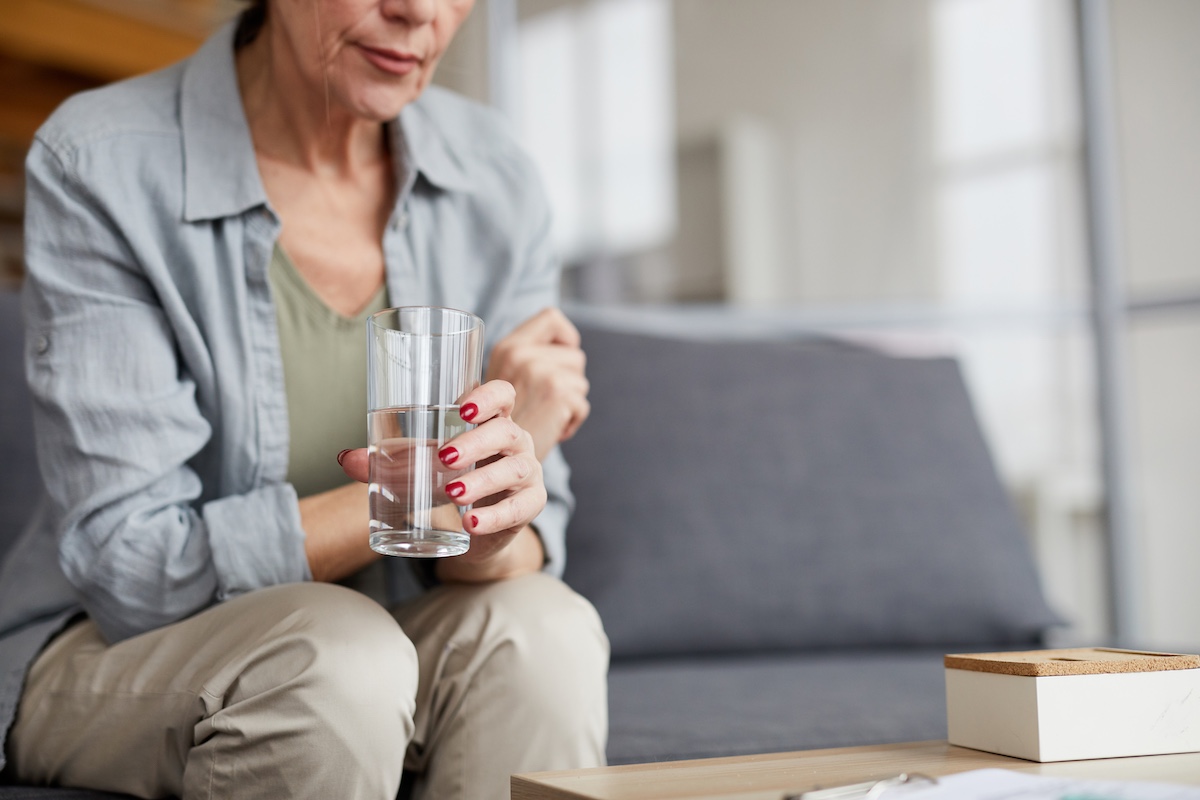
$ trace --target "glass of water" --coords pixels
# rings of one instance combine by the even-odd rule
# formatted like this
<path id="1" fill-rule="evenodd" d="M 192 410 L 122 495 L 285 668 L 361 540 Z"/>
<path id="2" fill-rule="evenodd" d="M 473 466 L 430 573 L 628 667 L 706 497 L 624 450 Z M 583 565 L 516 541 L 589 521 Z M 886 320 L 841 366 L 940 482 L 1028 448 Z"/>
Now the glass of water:
<path id="1" fill-rule="evenodd" d="M 416 557 L 456 556 L 469 550 L 470 537 L 462 527 L 462 515 L 469 507 L 454 504 L 445 488 L 472 467 L 452 469 L 443 464 L 437 454 L 451 438 L 473 427 L 459 417 L 460 398 L 480 384 L 485 324 L 472 313 L 448 308 L 416 306 L 386 309 L 370 316 L 368 323 L 368 421 L 370 548 L 383 554 Z"/>

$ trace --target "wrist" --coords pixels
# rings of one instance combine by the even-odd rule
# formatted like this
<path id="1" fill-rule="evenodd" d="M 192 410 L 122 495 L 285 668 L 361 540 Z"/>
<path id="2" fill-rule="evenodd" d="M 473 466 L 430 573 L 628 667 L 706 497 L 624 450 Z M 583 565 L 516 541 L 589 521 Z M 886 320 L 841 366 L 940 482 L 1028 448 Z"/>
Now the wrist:
<path id="1" fill-rule="evenodd" d="M 367 488 L 365 484 L 353 483 L 325 492 L 299 499 L 301 525 L 305 532 L 305 551 L 313 581 L 335 581 L 350 575 L 380 557 L 368 547 Z"/>
<path id="2" fill-rule="evenodd" d="M 484 547 L 480 539 L 492 539 L 505 534 L 496 534 L 474 538 L 471 551 L 461 556 L 439 559 L 435 567 L 435 574 L 439 581 L 450 583 L 481 583 L 508 579 L 540 571 L 545 562 L 545 554 L 540 537 L 531 525 L 526 525 L 520 532 L 508 536 L 507 543 L 490 542 Z M 495 547 L 491 552 L 481 552 L 486 547 Z"/>

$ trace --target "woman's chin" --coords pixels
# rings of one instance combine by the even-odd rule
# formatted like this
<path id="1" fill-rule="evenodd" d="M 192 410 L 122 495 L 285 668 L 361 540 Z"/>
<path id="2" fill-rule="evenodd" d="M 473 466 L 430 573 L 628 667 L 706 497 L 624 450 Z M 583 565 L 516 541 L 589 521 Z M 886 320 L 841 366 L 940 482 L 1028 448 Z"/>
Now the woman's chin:
<path id="1" fill-rule="evenodd" d="M 405 81 L 402 85 L 359 87 L 357 91 L 350 93 L 345 104 L 355 116 L 365 121 L 384 122 L 394 119 L 405 106 L 419 98 L 423 86 L 416 81 Z"/>

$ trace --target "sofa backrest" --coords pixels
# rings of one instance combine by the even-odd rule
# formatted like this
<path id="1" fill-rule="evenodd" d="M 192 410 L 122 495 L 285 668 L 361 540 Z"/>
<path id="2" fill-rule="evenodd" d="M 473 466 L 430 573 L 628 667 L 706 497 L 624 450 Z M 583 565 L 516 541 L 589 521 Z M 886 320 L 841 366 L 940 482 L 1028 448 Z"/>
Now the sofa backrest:
<path id="1" fill-rule="evenodd" d="M 18 292 L 0 288 L 0 455 L 0 561 L 28 519 L 41 488 L 36 465 L 29 396 L 24 376 L 23 363 L 24 338 Z"/>
<path id="2" fill-rule="evenodd" d="M 733 340 L 718 342 L 614 330 L 578 318 L 587 355 L 593 415 L 565 448 L 578 505 L 568 532 L 567 582 L 597 605 L 617 657 L 868 647 L 1031 644 L 1058 619 L 1044 602 L 1031 555 L 1015 511 L 998 478 L 955 360 L 895 358 L 829 341 Z"/>

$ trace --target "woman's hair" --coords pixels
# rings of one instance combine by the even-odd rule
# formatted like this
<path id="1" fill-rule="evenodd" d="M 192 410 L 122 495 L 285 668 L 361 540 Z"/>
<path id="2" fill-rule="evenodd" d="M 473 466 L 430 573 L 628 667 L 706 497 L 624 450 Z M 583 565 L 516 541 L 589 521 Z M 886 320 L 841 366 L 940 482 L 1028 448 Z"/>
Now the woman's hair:
<path id="1" fill-rule="evenodd" d="M 241 14 L 235 34 L 234 41 L 234 48 L 238 49 L 253 42 L 261 30 L 265 22 L 268 8 L 268 0 L 247 0 L 248 6 Z"/>

